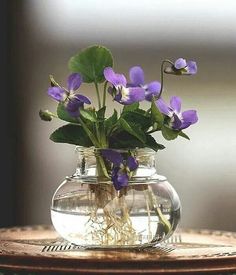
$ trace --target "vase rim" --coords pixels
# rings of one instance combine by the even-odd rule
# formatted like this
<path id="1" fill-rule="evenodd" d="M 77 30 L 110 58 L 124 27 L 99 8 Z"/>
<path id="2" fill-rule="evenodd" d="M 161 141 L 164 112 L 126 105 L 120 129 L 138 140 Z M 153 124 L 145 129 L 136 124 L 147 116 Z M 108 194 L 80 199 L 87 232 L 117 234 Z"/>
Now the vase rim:
<path id="1" fill-rule="evenodd" d="M 102 150 L 112 150 L 120 153 L 124 153 L 130 151 L 143 152 L 151 154 L 155 154 L 158 153 L 154 150 L 150 148 L 146 147 L 127 148 L 99 148 L 92 146 L 88 147 L 80 146 L 76 146 L 74 151 L 78 153 L 86 151 L 93 152 L 98 152 Z"/>

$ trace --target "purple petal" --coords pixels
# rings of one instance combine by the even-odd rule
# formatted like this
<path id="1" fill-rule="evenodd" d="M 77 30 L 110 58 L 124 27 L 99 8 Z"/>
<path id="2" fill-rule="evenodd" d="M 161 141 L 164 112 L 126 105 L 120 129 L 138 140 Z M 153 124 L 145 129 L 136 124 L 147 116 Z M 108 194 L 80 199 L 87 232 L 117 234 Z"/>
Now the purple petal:
<path id="1" fill-rule="evenodd" d="M 184 111 L 182 114 L 183 122 L 190 122 L 192 124 L 196 123 L 198 120 L 197 112 L 194 110 L 187 110 L 189 111 Z"/>
<path id="2" fill-rule="evenodd" d="M 62 88 L 58 87 L 50 87 L 48 90 L 48 95 L 52 97 L 54 99 L 60 102 L 65 100 L 67 96 L 67 92 Z"/>
<path id="3" fill-rule="evenodd" d="M 188 128 L 191 124 L 191 122 L 183 122 L 180 128 L 181 130 L 184 129 Z"/>
<path id="4" fill-rule="evenodd" d="M 78 89 L 82 83 L 82 76 L 78 73 L 74 73 L 70 74 L 67 80 L 67 86 L 69 91 L 74 91 Z"/>
<path id="5" fill-rule="evenodd" d="M 161 83 L 157 81 L 152 81 L 154 82 L 151 82 L 144 86 L 147 86 L 145 93 L 145 99 L 148 101 L 152 101 L 153 96 L 157 96 L 159 94 L 161 87 Z"/>
<path id="6" fill-rule="evenodd" d="M 171 114 L 170 109 L 167 104 L 163 101 L 164 100 L 160 98 L 161 99 L 159 99 L 156 101 L 156 105 L 160 111 L 162 113 L 168 116 Z"/>
<path id="7" fill-rule="evenodd" d="M 182 58 L 179 58 L 175 61 L 174 66 L 176 69 L 182 69 L 186 67 L 187 65 L 187 64 L 186 60 Z"/>
<path id="8" fill-rule="evenodd" d="M 124 187 L 128 185 L 128 183 L 129 178 L 128 175 L 126 173 L 118 173 L 117 181 L 119 185 L 120 190 L 123 186 Z"/>
<path id="9" fill-rule="evenodd" d="M 130 79 L 133 85 L 135 86 L 139 86 L 144 85 L 144 73 L 141 67 L 139 66 L 135 66 L 131 68 L 130 67 L 129 73 Z"/>
<path id="10" fill-rule="evenodd" d="M 133 87 L 127 88 L 123 87 L 121 91 L 121 98 L 119 102 L 120 103 L 125 105 L 129 105 L 135 102 L 139 102 L 144 100 L 145 98 L 145 90 L 142 88 L 137 87 L 131 88 Z"/>
<path id="11" fill-rule="evenodd" d="M 194 110 L 187 110 L 189 111 L 184 111 L 182 114 L 182 122 L 181 129 L 184 129 L 197 122 L 198 121 L 197 112 Z"/>
<path id="12" fill-rule="evenodd" d="M 187 70 L 189 74 L 196 74 L 197 72 L 197 65 L 195 61 L 188 61 L 187 64 Z"/>
<path id="13" fill-rule="evenodd" d="M 65 107 L 66 107 L 67 112 L 73 117 L 78 117 L 80 114 L 80 108 L 83 108 L 84 104 L 84 103 L 78 100 L 76 99 L 78 98 L 71 98 L 73 99 L 69 99 Z"/>
<path id="14" fill-rule="evenodd" d="M 176 96 L 172 96 L 170 100 L 170 107 L 175 111 L 178 113 L 180 113 L 181 107 L 181 98 L 180 98 Z"/>
<path id="15" fill-rule="evenodd" d="M 135 85 L 132 83 L 128 83 L 127 82 L 126 87 L 130 88 L 128 87 L 137 87 L 137 85 Z"/>
<path id="16" fill-rule="evenodd" d="M 182 123 L 182 122 L 179 118 L 174 112 L 173 115 L 174 121 L 172 123 L 172 128 L 176 130 L 177 130 L 181 129 Z"/>
<path id="17" fill-rule="evenodd" d="M 104 70 L 104 76 L 106 80 L 115 86 L 126 86 L 127 82 L 125 76 L 122 74 L 116 74 L 111 67 L 106 67 Z"/>
<path id="18" fill-rule="evenodd" d="M 86 104 L 91 104 L 91 101 L 85 96 L 79 94 L 75 94 L 73 97 L 77 98 L 78 100 Z"/>
<path id="19" fill-rule="evenodd" d="M 101 152 L 102 156 L 106 158 L 107 160 L 111 162 L 116 166 L 120 166 L 121 162 L 122 164 L 123 159 L 122 155 L 118 152 L 114 150 L 108 149 L 102 149 Z"/>
<path id="20" fill-rule="evenodd" d="M 119 190 L 123 188 L 121 187 L 125 187 L 129 184 L 128 183 L 129 178 L 127 174 L 122 171 L 119 167 L 115 167 L 114 169 L 113 167 L 111 178 L 113 183 L 116 190 Z"/>
<path id="21" fill-rule="evenodd" d="M 154 81 L 147 84 L 147 90 L 151 92 L 158 92 L 159 94 L 161 87 L 161 83 L 157 81 Z"/>
<path id="22" fill-rule="evenodd" d="M 133 171 L 137 169 L 139 164 L 138 163 L 138 162 L 134 157 L 130 156 L 127 158 L 127 166 L 129 167 L 130 171 Z"/>
<path id="23" fill-rule="evenodd" d="M 121 98 L 122 96 L 120 92 L 118 92 L 114 97 L 113 99 L 118 102 L 122 104 L 124 104 L 121 102 Z"/>

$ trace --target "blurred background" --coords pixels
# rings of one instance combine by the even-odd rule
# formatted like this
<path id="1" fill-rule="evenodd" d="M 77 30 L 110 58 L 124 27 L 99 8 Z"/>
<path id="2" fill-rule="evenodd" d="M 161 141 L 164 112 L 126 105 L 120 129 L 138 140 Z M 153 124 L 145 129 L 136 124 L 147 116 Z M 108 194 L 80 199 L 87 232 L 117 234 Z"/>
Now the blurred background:
<path id="1" fill-rule="evenodd" d="M 168 100 L 171 95 L 177 95 L 183 98 L 183 109 L 198 109 L 199 123 L 185 131 L 191 138 L 191 142 L 180 138 L 171 142 L 164 141 L 160 136 L 156 136 L 167 148 L 158 154 L 158 171 L 169 179 L 181 198 L 183 209 L 182 227 L 206 228 L 236 231 L 236 75 L 235 71 L 236 53 L 236 2 L 232 0 L 200 0 L 196 1 L 180 0 L 168 0 L 164 1 L 152 0 L 120 1 L 106 0 L 20 0 L 9 0 L 0 2 L 1 60 L 1 144 L 2 150 L 1 159 L 0 204 L 0 226 L 50 223 L 50 204 L 53 193 L 65 176 L 74 173 L 76 158 L 73 145 L 55 144 L 49 140 L 49 134 L 61 124 L 55 120 L 49 123 L 41 121 L 38 116 L 39 109 L 56 110 L 56 104 L 45 94 L 49 85 L 48 75 L 53 74 L 57 81 L 64 83 L 69 72 L 67 66 L 68 59 L 80 49 L 92 44 L 101 44 L 110 48 L 115 59 L 115 71 L 126 73 L 131 66 L 140 65 L 144 68 L 146 81 L 159 80 L 161 59 L 168 58 L 174 60 L 179 57 L 197 60 L 199 71 L 196 76 L 179 78 L 174 76 L 166 76 L 166 81 L 164 98 Z M 81 91 L 95 100 L 94 88 L 83 84 Z M 110 113 L 117 105 L 110 100 L 108 109 Z"/>

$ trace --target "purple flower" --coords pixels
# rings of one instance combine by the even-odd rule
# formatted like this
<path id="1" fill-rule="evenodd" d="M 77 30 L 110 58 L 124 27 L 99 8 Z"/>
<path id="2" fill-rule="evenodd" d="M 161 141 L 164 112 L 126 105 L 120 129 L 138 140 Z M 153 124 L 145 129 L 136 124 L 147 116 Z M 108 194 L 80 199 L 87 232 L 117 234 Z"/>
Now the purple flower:
<path id="1" fill-rule="evenodd" d="M 114 150 L 110 149 L 102 149 L 101 152 L 102 156 L 112 163 L 112 168 L 111 179 L 113 183 L 116 190 L 119 190 L 128 185 L 128 183 L 130 176 L 130 172 L 135 171 L 138 167 L 138 161 L 132 156 L 127 156 L 129 157 L 125 160 L 122 155 L 118 152 Z"/>
<path id="2" fill-rule="evenodd" d="M 197 65 L 195 61 L 185 61 L 187 60 L 183 58 L 179 58 L 173 63 L 175 64 L 171 67 L 167 67 L 165 70 L 166 73 L 182 75 L 192 75 L 197 73 Z"/>
<path id="3" fill-rule="evenodd" d="M 78 73 L 73 73 L 68 77 L 67 82 L 67 90 L 66 88 L 56 87 L 50 87 L 48 90 L 48 95 L 52 97 L 54 99 L 59 102 L 63 102 L 65 106 L 66 109 L 70 115 L 74 117 L 78 117 L 80 113 L 80 108 L 84 108 L 84 103 L 87 104 L 91 104 L 90 100 L 85 96 L 79 94 L 75 94 L 75 91 L 79 88 L 82 83 L 82 78 L 80 74 Z"/>
<path id="4" fill-rule="evenodd" d="M 145 99 L 148 101 L 152 101 L 153 96 L 157 96 L 159 94 L 161 87 L 161 86 L 160 82 L 156 81 L 151 82 L 149 83 L 145 83 L 144 78 L 144 73 L 143 69 L 139 66 L 135 66 L 131 68 L 130 69 L 129 74 L 131 82 L 129 85 L 132 87 L 140 87 L 144 89 L 145 91 Z"/>
<path id="5" fill-rule="evenodd" d="M 167 105 L 161 98 L 156 101 L 156 104 L 161 113 L 165 115 L 169 118 L 168 122 L 168 126 L 175 130 L 180 130 L 184 129 L 197 122 L 198 120 L 197 114 L 195 110 L 190 110 L 182 112 L 181 111 L 181 99 L 176 96 L 172 96 L 170 100 L 170 106 Z"/>
<path id="6" fill-rule="evenodd" d="M 129 156 L 127 159 L 127 160 L 126 164 L 127 162 L 127 167 L 128 167 L 130 171 L 135 171 L 138 167 L 138 162 L 133 156 Z"/>
<path id="7" fill-rule="evenodd" d="M 114 150 L 110 149 L 102 149 L 101 152 L 102 156 L 106 158 L 106 160 L 107 160 L 113 163 L 113 165 L 117 166 L 121 166 L 119 165 L 123 162 L 123 158 L 122 155 L 118 152 Z"/>
<path id="8" fill-rule="evenodd" d="M 145 98 L 145 92 L 143 88 L 139 87 L 131 87 L 127 85 L 127 81 L 124 75 L 115 73 L 111 67 L 106 67 L 104 70 L 104 75 L 105 79 L 113 85 L 113 87 L 109 87 L 108 91 L 113 97 L 113 99 L 121 104 L 125 105 L 129 105 L 135 102 L 143 101 Z"/>
<path id="9" fill-rule="evenodd" d="M 124 187 L 128 186 L 129 177 L 127 173 L 118 167 L 113 167 L 111 177 L 111 179 L 116 190 L 119 190 L 123 188 Z"/>

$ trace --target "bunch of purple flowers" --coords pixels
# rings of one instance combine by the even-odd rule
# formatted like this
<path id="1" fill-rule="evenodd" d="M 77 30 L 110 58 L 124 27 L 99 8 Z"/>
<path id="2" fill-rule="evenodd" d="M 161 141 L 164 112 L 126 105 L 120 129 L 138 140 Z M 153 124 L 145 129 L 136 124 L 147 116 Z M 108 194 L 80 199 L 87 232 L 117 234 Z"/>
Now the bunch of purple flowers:
<path id="1" fill-rule="evenodd" d="M 164 74 L 185 75 L 193 75 L 197 73 L 197 66 L 195 61 L 187 61 L 183 58 L 179 58 L 173 62 L 169 60 L 164 60 L 161 65 L 161 81 L 156 81 L 146 82 L 143 69 L 139 66 L 134 66 L 129 69 L 129 81 L 124 74 L 116 73 L 113 69 L 113 59 L 109 50 L 100 46 L 92 46 L 82 51 L 70 59 L 69 64 L 69 68 L 73 73 L 68 76 L 66 88 L 60 86 L 51 76 L 51 87 L 48 88 L 48 95 L 58 102 L 57 114 L 47 111 L 40 111 L 40 115 L 43 120 L 50 121 L 54 116 L 70 123 L 56 130 L 50 137 L 52 141 L 74 144 L 81 146 L 102 148 L 101 155 L 104 160 L 110 162 L 112 167 L 108 174 L 117 190 L 128 185 L 129 180 L 138 168 L 138 161 L 131 155 L 124 159 L 123 155 L 113 150 L 116 149 L 148 147 L 156 151 L 165 148 L 162 144 L 157 143 L 152 134 L 155 132 L 161 132 L 164 138 L 171 141 L 179 136 L 189 139 L 190 138 L 182 131 L 198 121 L 197 112 L 194 110 L 181 111 L 181 99 L 177 96 L 172 96 L 169 105 L 163 100 Z M 78 92 L 82 83 L 94 83 L 98 101 L 98 109 L 91 107 L 86 108 L 85 104 L 90 105 L 92 104 L 90 99 Z M 124 106 L 122 111 L 119 116 L 117 110 L 109 117 L 105 117 L 106 109 L 106 96 L 108 92 L 111 95 L 114 101 Z M 147 111 L 140 107 L 140 103 L 144 101 L 150 102 L 150 107 Z M 103 93 L 100 92 L 101 83 L 104 83 L 103 89 Z"/>
<path id="2" fill-rule="evenodd" d="M 133 156 L 128 156 L 126 160 L 124 158 L 120 152 L 110 149 L 103 149 L 102 148 L 101 153 L 104 158 L 111 163 L 112 163 L 111 178 L 113 183 L 116 190 L 120 190 L 122 188 L 127 186 L 128 182 L 132 175 L 132 172 L 136 170 L 138 167 L 138 163 L 137 159 Z"/>

